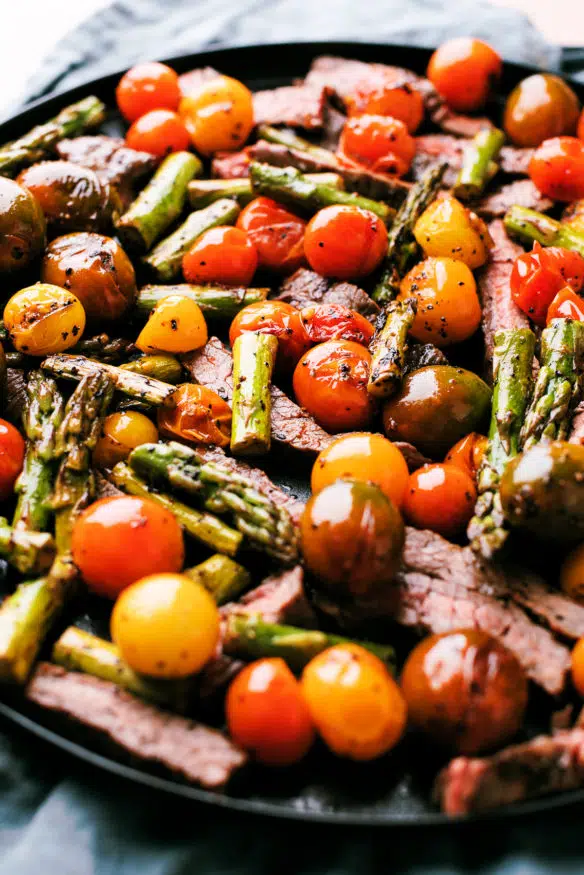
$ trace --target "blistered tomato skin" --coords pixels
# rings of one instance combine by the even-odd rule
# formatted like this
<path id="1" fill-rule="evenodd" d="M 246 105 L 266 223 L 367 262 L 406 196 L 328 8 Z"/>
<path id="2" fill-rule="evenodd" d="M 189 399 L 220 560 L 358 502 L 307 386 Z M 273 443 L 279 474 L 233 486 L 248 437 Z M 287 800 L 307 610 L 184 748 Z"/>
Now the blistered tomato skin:
<path id="1" fill-rule="evenodd" d="M 177 114 L 167 109 L 154 109 L 139 118 L 132 124 L 126 135 L 126 143 L 131 149 L 147 152 L 161 158 L 173 152 L 188 150 L 190 143 L 190 137 L 183 122 Z"/>
<path id="2" fill-rule="evenodd" d="M 470 475 L 457 466 L 446 464 L 435 464 L 424 466 L 410 475 L 403 506 L 403 512 L 408 522 L 418 528 L 431 530 L 447 538 L 454 537 L 464 531 L 474 512 L 477 495 L 476 486 Z"/>
<path id="3" fill-rule="evenodd" d="M 385 173 L 395 176 L 403 176 L 408 171 L 416 151 L 415 141 L 409 133 L 406 125 L 397 119 L 378 115 L 364 115 L 348 119 L 344 127 L 339 144 L 339 154 L 369 167 L 375 172 Z"/>
<path id="4" fill-rule="evenodd" d="M 502 59 L 492 47 L 483 41 L 469 37 L 457 37 L 444 42 L 433 54 L 428 65 L 427 76 L 450 107 L 459 112 L 470 112 L 479 109 L 483 106 L 502 72 Z"/>
<path id="5" fill-rule="evenodd" d="M 80 301 L 69 291 L 49 283 L 38 283 L 18 292 L 10 298 L 4 309 L 4 323 L 12 344 L 19 351 L 34 356 L 44 356 L 65 351 L 80 340 L 85 328 L 86 318 L 84 309 Z"/>
<path id="6" fill-rule="evenodd" d="M 579 321 L 584 321 L 584 300 L 570 286 L 566 286 L 557 293 L 553 299 L 547 311 L 546 322 L 548 326 L 553 319 L 561 318 Z"/>
<path id="7" fill-rule="evenodd" d="M 580 108 L 579 100 L 570 86 L 559 77 L 552 74 L 535 74 L 523 80 L 513 91 L 507 100 L 503 122 L 505 131 L 510 139 L 515 145 L 525 147 L 537 147 L 545 140 L 553 137 L 575 134 Z"/>
<path id="8" fill-rule="evenodd" d="M 382 221 L 371 212 L 353 206 L 329 206 L 316 213 L 307 226 L 304 241 L 304 251 L 311 268 L 323 276 L 346 280 L 355 279 L 369 275 L 380 263 L 386 252 L 387 246 L 387 231 Z"/>
<path id="9" fill-rule="evenodd" d="M 179 104 L 180 92 L 177 74 L 169 66 L 156 62 L 139 63 L 126 72 L 118 84 L 116 91 L 116 97 L 119 109 L 128 122 L 132 122 L 151 111 L 159 109 L 176 110 Z"/>
<path id="10" fill-rule="evenodd" d="M 198 238 L 183 259 L 182 264 L 183 274 L 188 282 L 197 284 L 214 283 L 245 286 L 249 285 L 257 268 L 258 260 L 257 250 L 248 235 L 238 228 L 222 226 L 210 229 Z"/>
<path id="11" fill-rule="evenodd" d="M 137 338 L 136 345 L 142 352 L 147 353 L 158 351 L 172 353 L 185 353 L 204 346 L 208 338 L 208 332 L 204 316 L 198 304 L 191 299 L 179 294 L 172 294 L 161 300 L 152 312 L 148 321 Z"/>
<path id="12" fill-rule="evenodd" d="M 162 436 L 172 440 L 180 440 L 223 447 L 227 447 L 230 442 L 232 414 L 230 406 L 215 391 L 203 386 L 190 383 L 179 386 L 172 397 L 172 406 L 163 407 L 158 409 L 158 427 Z"/>
<path id="13" fill-rule="evenodd" d="M 349 117 L 360 117 L 365 114 L 400 121 L 412 135 L 423 121 L 425 108 L 422 94 L 406 81 L 396 81 L 395 77 L 381 75 L 358 85 L 353 94 L 346 99 Z"/>
<path id="14" fill-rule="evenodd" d="M 541 193 L 553 199 L 568 202 L 584 198 L 584 141 L 574 137 L 563 136 L 546 140 L 536 149 L 529 166 L 529 175 Z"/>
<path id="15" fill-rule="evenodd" d="M 541 326 L 545 325 L 548 311 L 557 294 L 568 285 L 575 293 L 584 286 L 584 259 L 579 253 L 559 247 L 543 247 L 536 242 L 531 252 L 522 254 L 515 260 L 510 279 L 511 291 L 514 302 L 532 321 Z"/>
<path id="16" fill-rule="evenodd" d="M 472 270 L 482 266 L 488 258 L 489 249 L 492 242 L 487 228 L 483 220 L 470 211 L 454 197 L 446 196 L 437 199 L 429 206 L 418 220 L 414 228 L 414 236 L 427 257 L 445 257 L 464 262 Z"/>
<path id="17" fill-rule="evenodd" d="M 14 491 L 14 487 L 17 479 L 22 470 L 26 446 L 23 438 L 19 431 L 7 421 L 0 419 L 0 501 L 4 501 L 11 497 Z"/>
<path id="18" fill-rule="evenodd" d="M 125 461 L 132 450 L 144 443 L 158 442 L 158 431 L 156 427 L 148 417 L 136 411 L 125 411 L 111 414 L 105 418 L 100 437 L 93 453 L 93 464 L 99 468 L 112 468 L 120 461 Z"/>
<path id="19" fill-rule="evenodd" d="M 192 144 L 198 152 L 206 156 L 218 151 L 236 151 L 244 145 L 253 127 L 253 107 L 251 91 L 239 81 L 227 76 L 219 76 L 180 100 L 179 113 L 190 135 Z"/>
<path id="20" fill-rule="evenodd" d="M 305 263 L 304 248 L 304 238 L 306 222 L 270 198 L 261 196 L 250 202 L 241 212 L 236 223 L 237 227 L 246 233 L 254 245 L 258 255 L 258 266 L 270 271 L 289 274 Z"/>
<path id="21" fill-rule="evenodd" d="M 315 304 L 304 308 L 301 312 L 301 319 L 309 339 L 314 343 L 320 343 L 330 340 L 340 339 L 356 342 L 368 347 L 374 333 L 374 327 L 366 318 L 359 313 L 341 304 Z"/>
<path id="22" fill-rule="evenodd" d="M 277 365 L 279 370 L 289 373 L 296 365 L 300 358 L 311 347 L 311 341 L 307 334 L 301 318 L 300 311 L 283 301 L 274 300 L 258 302 L 249 305 L 241 310 L 232 321 L 229 334 L 230 344 L 233 345 L 237 337 L 243 333 L 249 331 L 272 335 L 278 338 L 278 346 Z"/>

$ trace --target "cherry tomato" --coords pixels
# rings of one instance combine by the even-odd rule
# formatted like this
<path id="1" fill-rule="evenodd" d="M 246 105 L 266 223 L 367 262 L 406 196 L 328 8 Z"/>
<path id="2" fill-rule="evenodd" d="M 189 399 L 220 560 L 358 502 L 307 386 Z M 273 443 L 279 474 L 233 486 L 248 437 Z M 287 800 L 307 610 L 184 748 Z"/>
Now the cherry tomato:
<path id="1" fill-rule="evenodd" d="M 483 265 L 487 260 L 492 240 L 485 222 L 450 195 L 438 198 L 429 206 L 415 224 L 414 233 L 416 240 L 428 257 L 447 257 L 464 262 L 472 270 Z"/>
<path id="2" fill-rule="evenodd" d="M 122 114 L 128 121 L 132 122 L 152 110 L 159 109 L 176 110 L 179 104 L 180 92 L 177 73 L 166 65 L 156 62 L 139 63 L 126 72 L 120 81 L 116 89 L 116 98 L 118 106 Z"/>
<path id="3" fill-rule="evenodd" d="M 15 482 L 22 470 L 26 446 L 23 438 L 18 430 L 5 420 L 0 419 L 0 501 L 4 501 L 13 495 Z"/>
<path id="4" fill-rule="evenodd" d="M 571 660 L 572 674 L 572 681 L 575 688 L 580 695 L 584 697 L 584 638 L 580 638 L 572 650 Z"/>
<path id="5" fill-rule="evenodd" d="M 188 150 L 190 143 L 190 137 L 183 122 L 176 113 L 166 109 L 154 109 L 134 121 L 126 135 L 126 144 L 133 149 L 150 153 L 159 157 L 163 157 L 173 152 Z"/>
<path id="6" fill-rule="evenodd" d="M 362 115 L 348 120 L 344 127 L 339 144 L 339 152 L 353 160 L 370 168 L 374 171 L 402 177 L 408 171 L 416 151 L 415 141 L 402 121 L 380 115 Z"/>
<path id="7" fill-rule="evenodd" d="M 358 84 L 353 95 L 347 100 L 347 108 L 350 116 L 359 116 L 365 114 L 384 117 L 402 122 L 410 133 L 414 133 L 422 122 L 424 115 L 424 98 L 420 91 L 416 89 L 408 81 L 397 81 L 393 76 L 382 76 Z"/>
<path id="8" fill-rule="evenodd" d="M 314 494 L 339 479 L 352 479 L 374 483 L 393 501 L 398 508 L 402 507 L 409 476 L 408 468 L 403 453 L 382 435 L 363 432 L 357 432 L 338 437 L 319 453 L 312 469 L 311 487 Z"/>
<path id="9" fill-rule="evenodd" d="M 481 309 L 472 272 L 464 262 L 448 258 L 441 257 L 426 259 L 414 267 L 402 280 L 398 300 L 413 298 L 417 299 L 418 306 L 413 325 L 410 330 L 411 336 L 423 342 L 431 342 L 441 348 L 463 341 L 472 336 L 480 325 Z"/>
<path id="10" fill-rule="evenodd" d="M 301 312 L 301 319 L 309 339 L 314 343 L 320 343 L 328 340 L 339 339 L 347 340 L 359 343 L 367 347 L 374 334 L 374 328 L 368 320 L 359 313 L 341 304 L 316 304 L 304 308 Z"/>
<path id="11" fill-rule="evenodd" d="M 93 464 L 99 468 L 113 468 L 118 462 L 126 460 L 131 451 L 142 444 L 158 441 L 158 431 L 156 427 L 148 417 L 141 413 L 129 410 L 131 411 L 118 412 L 107 416 L 104 422 L 101 435 L 93 453 Z"/>
<path id="12" fill-rule="evenodd" d="M 374 655 L 358 645 L 349 643 L 332 647 L 313 658 L 303 671 L 301 683 L 305 699 L 319 733 L 329 748 L 337 755 L 359 761 L 368 761 L 383 755 L 396 745 L 405 731 L 407 715 L 406 703 L 400 690 L 382 662 Z"/>
<path id="13" fill-rule="evenodd" d="M 277 336 L 279 343 L 277 366 L 282 370 L 290 371 L 295 367 L 299 359 L 310 346 L 310 342 L 300 316 L 300 311 L 283 301 L 272 300 L 259 302 L 246 306 L 236 315 L 231 324 L 229 335 L 231 346 L 242 332 L 252 331 Z"/>
<path id="14" fill-rule="evenodd" d="M 228 730 L 234 741 L 251 752 L 259 762 L 272 766 L 287 766 L 298 762 L 304 757 L 312 745 L 315 734 L 308 707 L 303 697 L 299 683 L 283 660 L 277 657 L 257 660 L 244 668 L 231 683 L 226 699 L 226 714 Z"/>
<path id="15" fill-rule="evenodd" d="M 485 103 L 502 72 L 502 60 L 498 53 L 487 43 L 471 37 L 457 37 L 444 42 L 433 54 L 428 65 L 427 76 L 450 107 L 459 112 L 467 112 L 480 109 Z"/>
<path id="16" fill-rule="evenodd" d="M 471 432 L 456 443 L 447 454 L 445 458 L 445 464 L 452 465 L 459 468 L 465 472 L 475 481 L 488 444 L 488 438 L 475 432 Z"/>
<path id="17" fill-rule="evenodd" d="M 254 124 L 252 96 L 248 88 L 239 81 L 227 76 L 220 76 L 205 83 L 196 91 L 180 99 L 179 112 L 190 135 L 193 146 L 205 156 L 218 151 L 236 151 L 242 147 L 250 134 Z"/>
<path id="18" fill-rule="evenodd" d="M 584 284 L 584 259 L 579 253 L 559 247 L 541 247 L 540 243 L 535 243 L 532 251 L 521 255 L 515 260 L 510 279 L 512 296 L 517 306 L 531 318 L 538 325 L 545 325 L 547 312 L 556 295 L 567 285 L 574 291 L 581 289 Z"/>
<path id="19" fill-rule="evenodd" d="M 574 137 L 563 136 L 545 140 L 536 150 L 529 164 L 529 175 L 536 186 L 543 194 L 555 200 L 566 201 L 577 200 L 584 197 L 584 142 Z"/>
<path id="20" fill-rule="evenodd" d="M 503 124 L 505 131 L 512 142 L 516 145 L 524 147 L 536 147 L 546 139 L 557 136 L 575 134 L 580 105 L 578 98 L 572 89 L 558 76 L 551 74 L 534 74 L 521 81 L 512 92 L 507 101 L 504 114 Z"/>
<path id="21" fill-rule="evenodd" d="M 584 109 L 580 115 L 577 128 L 577 136 L 582 140 L 584 140 Z"/>
<path id="22" fill-rule="evenodd" d="M 76 296 L 64 289 L 48 283 L 37 283 L 18 292 L 11 297 L 5 306 L 3 315 L 5 327 L 12 343 L 17 350 L 33 356 L 44 356 L 61 352 L 76 344 L 81 338 L 85 327 L 86 319 L 84 308 Z"/>
<path id="23" fill-rule="evenodd" d="M 448 464 L 433 464 L 424 466 L 411 474 L 406 491 L 403 509 L 406 519 L 417 528 L 432 530 L 446 537 L 454 537 L 465 529 L 473 514 L 477 496 L 476 486 L 472 478 L 462 468 Z"/>
<path id="24" fill-rule="evenodd" d="M 297 364 L 293 377 L 293 387 L 298 403 L 310 413 L 323 428 L 331 432 L 361 429 L 367 426 L 375 410 L 374 403 L 367 390 L 372 356 L 362 345 L 348 341 L 334 340 L 320 344 L 306 352 Z"/>
<path id="25" fill-rule="evenodd" d="M 258 264 L 258 255 L 255 246 L 247 234 L 239 228 L 220 226 L 208 230 L 199 237 L 182 260 L 183 273 L 187 282 L 197 284 L 216 283 L 237 286 L 246 286 L 250 284 Z"/>
<path id="26" fill-rule="evenodd" d="M 128 496 L 102 498 L 84 510 L 75 522 L 72 537 L 72 549 L 74 561 L 88 587 L 100 595 L 114 598 L 125 588 L 140 578 L 150 574 L 181 571 L 184 559 L 184 549 L 182 531 L 173 514 L 151 499 Z"/>
<path id="27" fill-rule="evenodd" d="M 560 584 L 562 589 L 565 594 L 576 601 L 584 602 L 584 543 L 577 547 L 567 556 L 562 565 L 560 572 Z"/>
<path id="28" fill-rule="evenodd" d="M 116 602 L 111 617 L 111 634 L 125 661 L 134 671 L 153 677 L 168 679 L 184 678 L 199 671 L 215 653 L 219 637 L 219 611 L 212 597 L 202 585 L 181 574 L 160 573 L 147 576 L 133 583 L 122 592 Z"/>
<path id="29" fill-rule="evenodd" d="M 204 316 L 198 304 L 190 298 L 179 294 L 171 294 L 160 301 L 153 310 L 148 321 L 140 333 L 136 341 L 136 346 L 144 353 L 159 351 L 173 353 L 185 353 L 204 346 L 208 338 L 208 332 Z"/>
<path id="30" fill-rule="evenodd" d="M 258 265 L 265 269 L 278 272 L 291 273 L 304 263 L 304 237 L 306 222 L 273 200 L 262 196 L 251 201 L 240 214 L 237 221 L 237 227 L 246 232 L 249 238 L 255 246 L 258 254 Z"/>
<path id="31" fill-rule="evenodd" d="M 178 387 L 172 398 L 172 406 L 158 408 L 158 426 L 162 436 L 172 439 L 178 438 L 182 440 L 225 447 L 230 443 L 232 412 L 230 406 L 213 390 L 196 384 L 188 383 Z"/>
<path id="32" fill-rule="evenodd" d="M 382 221 L 374 214 L 369 211 L 349 206 L 329 206 L 317 212 L 306 228 L 304 247 L 306 257 L 312 269 L 324 276 L 347 280 L 367 276 L 379 265 L 387 250 L 387 231 Z"/>
<path id="33" fill-rule="evenodd" d="M 549 324 L 553 319 L 560 318 L 578 321 L 584 321 L 584 301 L 570 286 L 566 286 L 555 295 L 547 311 L 546 324 Z"/>

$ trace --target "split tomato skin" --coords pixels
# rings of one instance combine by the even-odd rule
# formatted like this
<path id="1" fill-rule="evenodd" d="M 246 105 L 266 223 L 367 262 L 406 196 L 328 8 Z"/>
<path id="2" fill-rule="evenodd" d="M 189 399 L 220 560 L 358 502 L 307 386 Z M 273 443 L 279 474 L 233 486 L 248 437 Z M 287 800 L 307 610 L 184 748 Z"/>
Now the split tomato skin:
<path id="1" fill-rule="evenodd" d="M 191 383 L 179 385 L 172 397 L 172 406 L 161 407 L 158 411 L 158 427 L 162 436 L 172 440 L 179 440 L 222 447 L 227 447 L 230 443 L 232 411 L 228 403 L 215 392 L 207 387 Z"/>
<path id="2" fill-rule="evenodd" d="M 441 44 L 431 57 L 427 71 L 428 78 L 451 108 L 459 112 L 470 112 L 482 108 L 502 72 L 502 60 L 498 53 L 484 41 L 469 37 L 456 37 Z"/>
<path id="3" fill-rule="evenodd" d="M 248 235 L 238 228 L 227 226 L 219 226 L 208 230 L 198 238 L 183 259 L 182 264 L 183 273 L 187 282 L 197 284 L 216 283 L 235 286 L 246 286 L 250 284 L 256 270 L 258 262 L 257 250 Z"/>
<path id="4" fill-rule="evenodd" d="M 529 164 L 529 175 L 533 182 L 542 194 L 555 200 L 564 201 L 573 201 L 584 198 L 584 142 L 576 137 L 563 136 L 546 140 L 537 148 Z"/>
<path id="5" fill-rule="evenodd" d="M 249 331 L 272 335 L 278 338 L 277 366 L 280 370 L 286 372 L 293 370 L 300 358 L 312 345 L 304 327 L 299 310 L 282 301 L 272 300 L 257 302 L 246 306 L 236 315 L 231 324 L 229 334 L 231 347 L 239 335 Z"/>
<path id="6" fill-rule="evenodd" d="M 307 226 L 304 241 L 304 250 L 310 266 L 313 270 L 325 277 L 332 277 L 343 280 L 352 280 L 369 275 L 380 263 L 387 251 L 387 231 L 383 222 L 374 214 L 367 210 L 351 206 L 328 206 L 316 213 Z"/>
<path id="7" fill-rule="evenodd" d="M 0 419 L 0 501 L 4 501 L 12 496 L 17 478 L 22 471 L 26 446 L 24 439 L 18 430 L 6 420 Z"/>
<path id="8" fill-rule="evenodd" d="M 560 318 L 578 321 L 584 321 L 584 300 L 570 286 L 566 286 L 557 293 L 553 299 L 547 311 L 546 324 L 549 324 L 554 319 Z"/>
<path id="9" fill-rule="evenodd" d="M 476 482 L 477 476 L 488 445 L 488 438 L 476 432 L 471 432 L 456 443 L 447 454 L 444 460 L 445 464 L 453 465 L 459 468 L 469 475 L 472 480 Z"/>
<path id="10" fill-rule="evenodd" d="M 116 98 L 120 111 L 127 121 L 132 122 L 152 110 L 163 109 L 176 110 L 180 100 L 180 91 L 177 73 L 166 65 L 158 62 L 139 63 L 126 72 L 118 84 L 116 91 Z"/>
<path id="11" fill-rule="evenodd" d="M 363 315 L 341 304 L 314 304 L 302 309 L 301 314 L 302 323 L 309 338 L 312 343 L 321 343 L 330 340 L 346 340 L 362 344 L 367 348 L 374 334 L 374 327 Z"/>
<path id="12" fill-rule="evenodd" d="M 304 248 L 304 238 L 306 222 L 270 198 L 260 196 L 251 201 L 242 211 L 237 220 L 236 226 L 246 233 L 256 249 L 258 257 L 258 266 L 266 270 L 281 273 L 291 273 L 305 263 Z"/>
<path id="13" fill-rule="evenodd" d="M 400 177 L 406 174 L 409 169 L 416 150 L 415 140 L 410 134 L 406 125 L 397 119 L 379 115 L 368 114 L 350 118 L 345 124 L 339 144 L 339 154 L 370 168 L 374 171 Z"/>
<path id="14" fill-rule="evenodd" d="M 584 286 L 584 258 L 577 252 L 559 247 L 543 247 L 536 242 L 531 252 L 520 255 L 515 261 L 510 278 L 512 296 L 517 306 L 537 324 L 541 326 L 545 326 L 548 309 L 556 296 L 566 285 L 576 292 Z"/>

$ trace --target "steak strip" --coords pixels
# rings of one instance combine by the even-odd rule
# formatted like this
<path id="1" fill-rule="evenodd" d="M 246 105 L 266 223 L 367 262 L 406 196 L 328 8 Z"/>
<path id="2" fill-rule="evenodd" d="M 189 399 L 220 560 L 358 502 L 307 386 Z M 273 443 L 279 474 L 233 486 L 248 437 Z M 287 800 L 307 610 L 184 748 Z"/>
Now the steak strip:
<path id="1" fill-rule="evenodd" d="M 541 212 L 545 212 L 551 208 L 554 202 L 541 194 L 531 179 L 520 179 L 504 185 L 486 195 L 472 205 L 473 210 L 485 219 L 503 217 L 510 208 L 516 205 Z"/>
<path id="2" fill-rule="evenodd" d="M 431 134 L 415 137 L 416 151 L 411 170 L 414 179 L 419 179 L 428 168 L 447 159 L 449 166 L 443 179 L 443 187 L 448 188 L 453 186 L 462 164 L 464 150 L 471 140 L 446 134 Z M 534 151 L 530 148 L 520 148 L 512 146 L 503 146 L 497 160 L 503 173 L 512 176 L 527 176 L 529 164 Z"/>
<path id="3" fill-rule="evenodd" d="M 140 700 L 111 683 L 85 674 L 67 671 L 61 667 L 47 663 L 40 663 L 26 689 L 27 700 L 53 712 L 64 715 L 96 732 L 133 756 L 143 761 L 162 766 L 167 770 L 207 789 L 215 789 L 225 786 L 233 774 L 246 764 L 248 755 L 217 730 L 161 710 Z"/>
<path id="4" fill-rule="evenodd" d="M 264 123 L 275 125 L 286 125 L 311 130 L 321 130 L 325 123 L 325 105 L 328 89 L 322 86 L 294 85 L 256 92 L 253 97 L 254 120 L 256 125 Z"/>
<path id="5" fill-rule="evenodd" d="M 312 304 L 341 304 L 360 313 L 373 323 L 380 311 L 379 307 L 369 296 L 366 292 L 351 283 L 343 282 L 333 282 L 306 268 L 300 268 L 293 274 L 284 280 L 280 287 L 277 299 L 286 302 L 299 309 L 303 308 Z"/>

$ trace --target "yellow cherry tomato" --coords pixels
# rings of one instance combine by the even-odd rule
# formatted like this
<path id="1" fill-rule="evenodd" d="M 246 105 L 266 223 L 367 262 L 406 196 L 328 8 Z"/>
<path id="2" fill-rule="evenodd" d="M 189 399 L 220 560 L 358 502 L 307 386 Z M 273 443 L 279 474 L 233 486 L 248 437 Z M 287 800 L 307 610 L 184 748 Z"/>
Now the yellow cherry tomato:
<path id="1" fill-rule="evenodd" d="M 38 284 L 22 289 L 10 298 L 5 307 L 3 316 L 5 327 L 12 343 L 17 350 L 33 356 L 43 356 L 64 351 L 77 343 L 83 334 L 86 321 L 85 311 L 80 301 L 70 292 L 58 286 L 43 283 Z"/>
<path id="2" fill-rule="evenodd" d="M 403 454 L 386 438 L 381 435 L 364 432 L 357 432 L 340 436 L 331 442 L 318 456 L 312 469 L 311 486 L 313 493 L 319 492 L 325 487 L 339 479 L 352 479 L 374 483 L 395 503 L 398 508 L 402 506 L 409 476 L 408 468 Z"/>
<path id="3" fill-rule="evenodd" d="M 414 236 L 427 257 L 447 257 L 464 262 L 471 269 L 479 268 L 487 259 L 490 246 L 492 242 L 486 225 L 483 220 L 452 196 L 445 196 L 434 201 L 419 218 L 414 227 Z"/>
<path id="4" fill-rule="evenodd" d="M 204 316 L 198 304 L 189 298 L 178 294 L 172 294 L 160 301 L 152 312 L 148 321 L 140 333 L 135 345 L 144 353 L 151 353 L 157 351 L 172 353 L 185 353 L 200 348 L 207 342 L 208 336 L 207 327 Z"/>
<path id="5" fill-rule="evenodd" d="M 112 639 L 119 647 L 125 661 L 137 672 L 151 676 L 170 679 L 186 677 L 199 671 L 215 653 L 219 637 L 219 611 L 214 601 L 204 587 L 182 574 L 167 573 L 150 575 L 135 582 L 120 594 L 113 609 L 111 620 Z"/>
<path id="6" fill-rule="evenodd" d="M 331 647 L 317 656 L 305 667 L 301 680 L 302 690 L 315 726 L 329 748 L 337 755 L 360 761 L 371 760 L 384 754 L 397 744 L 405 730 L 407 710 L 403 695 L 384 665 L 378 658 L 357 644 L 345 644 Z"/>
<path id="7" fill-rule="evenodd" d="M 481 309 L 476 290 L 476 284 L 471 270 L 461 261 L 443 257 L 438 258 L 428 258 L 413 268 L 402 281 L 398 299 L 416 298 L 418 305 L 417 313 L 410 333 L 416 339 L 423 342 L 430 342 L 441 348 L 463 341 L 472 336 L 479 326 L 481 318 Z"/>
<path id="8" fill-rule="evenodd" d="M 219 76 L 205 84 L 193 94 L 183 98 L 179 105 L 179 113 L 190 135 L 192 143 L 196 150 L 206 156 L 218 151 L 233 151 L 241 149 L 248 137 L 254 125 L 252 94 L 240 81 L 227 76 Z"/>
<path id="9" fill-rule="evenodd" d="M 566 595 L 577 601 L 584 602 L 584 544 L 581 544 L 572 551 L 564 561 L 560 573 L 560 584 L 563 591 Z"/>
<path id="10" fill-rule="evenodd" d="M 158 441 L 158 430 L 149 418 L 143 414 L 135 411 L 126 411 L 108 415 L 103 423 L 102 432 L 93 453 L 93 463 L 100 468 L 112 468 L 117 462 L 125 460 L 133 449 L 141 444 Z"/>
<path id="11" fill-rule="evenodd" d="M 574 647 L 572 651 L 571 659 L 572 677 L 573 684 L 578 693 L 582 696 L 584 696 L 584 638 L 580 638 Z"/>

